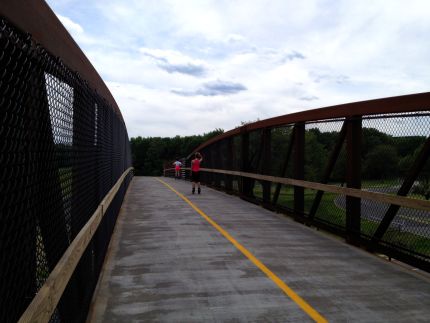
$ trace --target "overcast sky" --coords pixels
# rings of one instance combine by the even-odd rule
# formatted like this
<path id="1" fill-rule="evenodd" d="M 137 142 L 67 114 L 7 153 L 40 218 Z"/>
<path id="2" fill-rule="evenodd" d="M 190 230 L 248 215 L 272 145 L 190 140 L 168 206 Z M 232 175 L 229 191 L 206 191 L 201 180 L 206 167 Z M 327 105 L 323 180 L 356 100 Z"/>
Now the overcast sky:
<path id="1" fill-rule="evenodd" d="M 430 91 L 430 0 L 280 0 L 266 1 L 250 0 L 178 1 L 110 0 L 47 0 L 49 4 L 103 78 L 121 109 L 130 137 L 143 136 L 167 136 L 200 134 L 219 128 L 230 130 L 245 121 L 252 121 L 309 109 L 356 101 Z"/>

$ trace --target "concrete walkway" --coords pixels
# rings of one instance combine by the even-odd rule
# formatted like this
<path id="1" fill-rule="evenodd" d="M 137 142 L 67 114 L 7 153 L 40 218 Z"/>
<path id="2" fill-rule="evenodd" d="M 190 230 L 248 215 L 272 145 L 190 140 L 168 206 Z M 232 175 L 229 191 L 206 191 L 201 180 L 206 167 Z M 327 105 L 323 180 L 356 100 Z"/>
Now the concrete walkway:
<path id="1" fill-rule="evenodd" d="M 264 265 L 281 281 L 277 284 L 251 261 L 183 199 L 155 178 L 135 177 L 130 186 L 121 211 L 89 317 L 88 322 L 313 322 L 309 312 L 314 311 L 330 322 L 430 322 L 430 282 L 425 276 L 381 259 L 277 214 L 223 193 L 203 187 L 202 195 L 192 195 L 190 182 L 161 178 L 184 195 Z M 290 298 L 280 287 L 284 283 L 310 307 L 304 309 L 300 299 Z"/>

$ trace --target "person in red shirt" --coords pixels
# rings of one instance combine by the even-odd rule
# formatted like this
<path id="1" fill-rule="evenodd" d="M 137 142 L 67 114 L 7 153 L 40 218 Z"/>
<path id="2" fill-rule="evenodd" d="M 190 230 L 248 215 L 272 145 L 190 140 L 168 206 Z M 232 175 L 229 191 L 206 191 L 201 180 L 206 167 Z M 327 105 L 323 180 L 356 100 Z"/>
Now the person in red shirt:
<path id="1" fill-rule="evenodd" d="M 192 190 L 192 194 L 196 193 L 195 192 L 195 187 L 197 182 L 198 191 L 198 195 L 199 194 L 201 193 L 200 180 L 200 164 L 203 160 L 203 159 L 202 155 L 198 152 L 195 153 L 195 157 L 191 162 L 191 172 Z"/>

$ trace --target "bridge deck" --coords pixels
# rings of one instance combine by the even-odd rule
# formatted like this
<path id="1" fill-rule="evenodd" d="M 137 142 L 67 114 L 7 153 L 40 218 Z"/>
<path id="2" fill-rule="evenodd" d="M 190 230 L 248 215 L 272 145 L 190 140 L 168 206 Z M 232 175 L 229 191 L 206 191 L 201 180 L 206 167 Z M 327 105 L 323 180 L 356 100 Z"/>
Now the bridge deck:
<path id="1" fill-rule="evenodd" d="M 284 217 L 226 194 L 203 187 L 202 195 L 191 195 L 190 182 L 162 179 L 187 197 L 193 204 L 214 221 L 236 241 L 250 252 L 247 257 L 183 199 L 156 178 L 134 177 L 126 197 L 118 221 L 89 317 L 90 322 L 129 322 L 152 321 L 179 322 L 302 322 L 313 321 L 310 315 L 319 315 L 331 322 L 428 322 L 430 318 L 430 282 L 425 276 L 378 258 Z M 302 298 L 289 296 L 281 289 L 284 283 Z M 268 275 L 260 269 L 265 265 L 269 271 Z M 275 283 L 277 276 L 281 281 Z"/>

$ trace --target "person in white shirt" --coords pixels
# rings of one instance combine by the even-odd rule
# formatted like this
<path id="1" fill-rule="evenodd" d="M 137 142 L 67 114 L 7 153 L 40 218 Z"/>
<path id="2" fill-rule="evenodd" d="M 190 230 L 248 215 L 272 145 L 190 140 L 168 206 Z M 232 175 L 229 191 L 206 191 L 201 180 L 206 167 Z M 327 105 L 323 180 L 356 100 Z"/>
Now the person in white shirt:
<path id="1" fill-rule="evenodd" d="M 175 179 L 179 179 L 180 177 L 180 172 L 182 164 L 177 158 L 176 160 L 173 164 L 175 167 Z"/>

